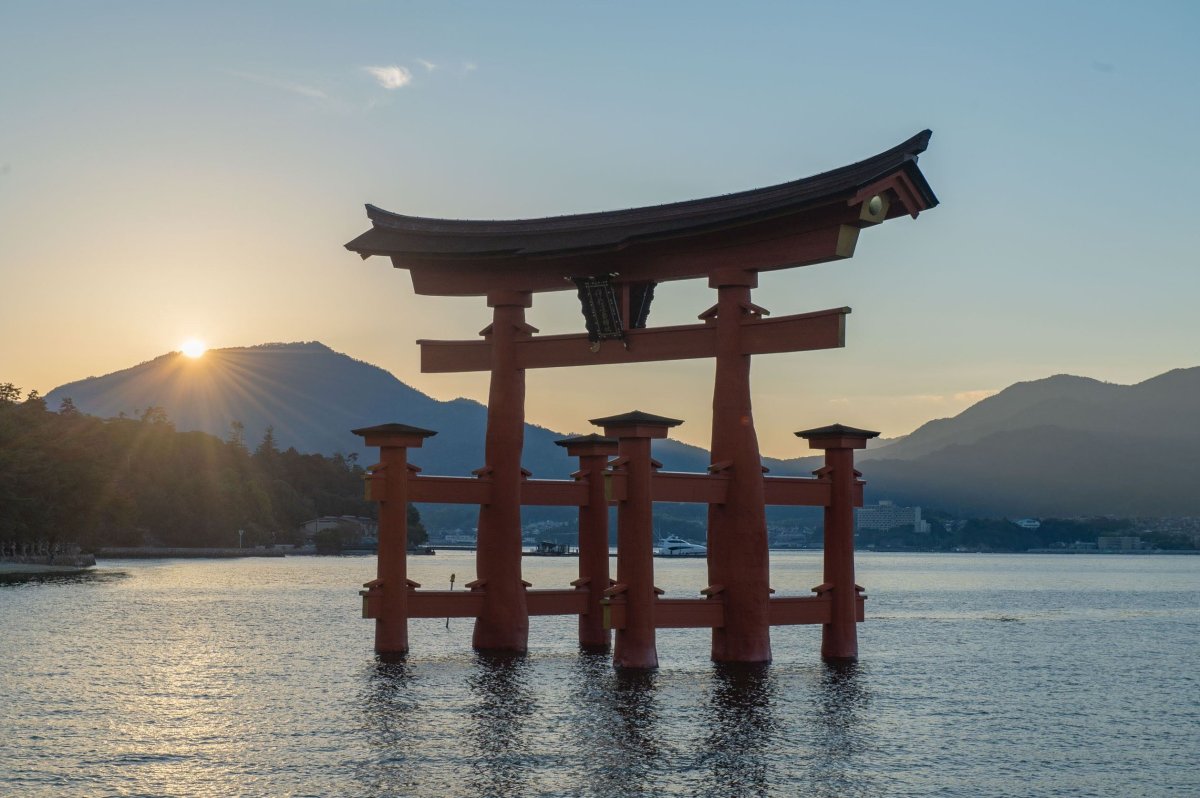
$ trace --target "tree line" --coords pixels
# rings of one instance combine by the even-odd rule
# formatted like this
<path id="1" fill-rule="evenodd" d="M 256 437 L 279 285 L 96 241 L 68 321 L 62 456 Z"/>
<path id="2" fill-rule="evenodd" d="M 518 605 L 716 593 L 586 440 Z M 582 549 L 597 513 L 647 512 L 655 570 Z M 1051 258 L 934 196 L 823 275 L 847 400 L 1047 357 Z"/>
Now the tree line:
<path id="1" fill-rule="evenodd" d="M 20 389 L 10 383 L 0 383 L 0 545 L 9 550 L 75 544 L 87 551 L 106 546 L 238 546 L 240 529 L 246 546 L 298 542 L 300 524 L 313 517 L 348 515 L 376 518 L 376 505 L 364 499 L 364 469 L 353 455 L 302 454 L 293 447 L 280 451 L 270 427 L 253 451 L 245 444 L 242 425 L 234 421 L 226 440 L 203 432 L 178 432 L 162 408 L 150 407 L 129 417 L 102 419 L 81 413 L 68 398 L 53 412 L 34 390 L 22 398 Z M 420 536 L 419 519 L 409 538 Z"/>

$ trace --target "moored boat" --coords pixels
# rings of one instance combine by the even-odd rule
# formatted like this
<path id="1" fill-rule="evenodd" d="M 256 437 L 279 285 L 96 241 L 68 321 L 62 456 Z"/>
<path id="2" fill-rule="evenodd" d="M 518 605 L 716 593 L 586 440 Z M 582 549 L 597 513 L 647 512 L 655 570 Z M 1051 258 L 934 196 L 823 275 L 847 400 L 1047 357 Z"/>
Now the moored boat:
<path id="1" fill-rule="evenodd" d="M 660 557 L 689 558 L 699 558 L 707 556 L 707 547 L 681 538 L 673 535 L 662 540 L 654 551 L 654 555 Z"/>

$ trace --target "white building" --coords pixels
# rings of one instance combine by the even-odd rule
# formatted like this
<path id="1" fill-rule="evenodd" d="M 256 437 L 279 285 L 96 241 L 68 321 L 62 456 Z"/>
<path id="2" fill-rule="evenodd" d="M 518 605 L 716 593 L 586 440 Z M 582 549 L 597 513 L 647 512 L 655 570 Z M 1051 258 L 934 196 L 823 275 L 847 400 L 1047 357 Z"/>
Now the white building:
<path id="1" fill-rule="evenodd" d="M 921 519 L 921 507 L 905 507 L 897 506 L 893 502 L 884 500 L 875 505 L 866 505 L 855 510 L 855 529 L 887 530 L 902 526 L 911 525 L 915 532 L 924 534 L 930 532 L 930 525 Z"/>

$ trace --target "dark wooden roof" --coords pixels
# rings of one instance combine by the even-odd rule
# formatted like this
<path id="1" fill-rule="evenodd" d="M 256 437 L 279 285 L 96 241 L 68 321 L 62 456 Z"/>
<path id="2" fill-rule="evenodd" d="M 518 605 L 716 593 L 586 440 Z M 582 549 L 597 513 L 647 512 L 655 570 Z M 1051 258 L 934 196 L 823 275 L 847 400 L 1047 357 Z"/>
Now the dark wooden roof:
<path id="1" fill-rule="evenodd" d="M 927 129 L 891 149 L 863 161 L 792 182 L 715 197 L 633 209 L 533 219 L 489 221 L 436 219 L 396 214 L 367 204 L 366 208 L 373 227 L 345 246 L 365 258 L 372 255 L 407 256 L 450 260 L 517 257 L 550 257 L 617 250 L 630 244 L 673 238 L 780 217 L 853 198 L 860 190 L 898 173 L 903 173 L 914 190 L 909 199 L 894 203 L 890 215 L 905 213 L 913 215 L 939 203 L 917 165 L 918 156 L 926 149 L 932 132 Z"/>
<path id="2" fill-rule="evenodd" d="M 351 430 L 352 434 L 360 436 L 375 435 L 387 435 L 392 434 L 425 437 L 435 436 L 438 432 L 395 422 Z"/>
<path id="3" fill-rule="evenodd" d="M 584 435 L 578 435 L 559 440 L 553 441 L 556 445 L 564 447 L 580 444 L 609 444 L 616 445 L 619 441 L 615 438 L 610 438 L 594 433 Z"/>
<path id="4" fill-rule="evenodd" d="M 604 427 L 631 424 L 650 426 L 674 427 L 683 424 L 682 420 L 650 414 L 639 410 L 635 410 L 624 414 L 588 420 L 591 424 Z"/>
<path id="5" fill-rule="evenodd" d="M 880 432 L 855 428 L 839 424 L 834 424 L 828 426 L 795 432 L 796 436 L 806 439 L 825 437 L 854 437 L 868 439 L 877 437 Z"/>

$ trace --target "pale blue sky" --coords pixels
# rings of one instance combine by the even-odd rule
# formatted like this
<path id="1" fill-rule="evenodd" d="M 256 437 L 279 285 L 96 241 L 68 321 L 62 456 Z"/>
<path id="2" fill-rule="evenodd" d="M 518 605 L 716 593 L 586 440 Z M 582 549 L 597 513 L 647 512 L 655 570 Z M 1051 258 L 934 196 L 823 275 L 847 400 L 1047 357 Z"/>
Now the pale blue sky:
<path id="1" fill-rule="evenodd" d="M 1013 382 L 1067 372 L 1127 383 L 1200 362 L 1194 185 L 1200 182 L 1200 7 L 1193 3 L 627 3 L 10 3 L 0 4 L 0 380 L 42 390 L 155 357 L 194 334 L 219 347 L 311 338 L 386 368 L 435 397 L 487 396 L 482 375 L 419 375 L 414 338 L 471 337 L 489 321 L 482 301 L 414 297 L 406 275 L 378 258 L 363 263 L 340 247 L 367 227 L 363 202 L 417 215 L 504 218 L 618 208 L 693 198 L 791 180 L 872 155 L 929 126 L 935 134 L 921 165 L 943 204 L 925 215 L 867 231 L 853 260 L 765 276 L 755 300 L 780 314 L 852 305 L 846 349 L 759 358 L 755 366 L 756 414 L 764 451 L 783 457 L 803 452 L 790 431 L 836 421 L 901 433 Z M 679 437 L 707 442 L 711 364 L 681 364 L 531 373 L 528 417 L 559 430 L 584 431 L 587 418 L 638 407 L 688 420 Z M 651 323 L 684 323 L 712 303 L 709 288 L 691 281 L 662 286 Z M 573 297 L 538 298 L 529 320 L 549 333 L 580 327 Z M 408 84 L 387 89 L 368 67 L 399 67 Z"/>

